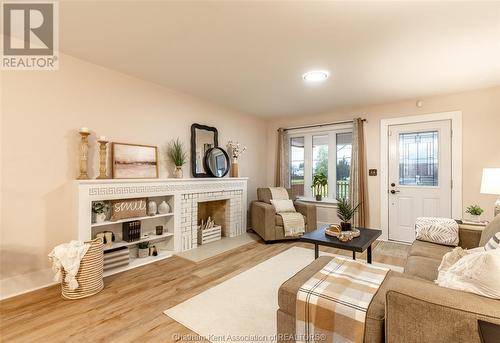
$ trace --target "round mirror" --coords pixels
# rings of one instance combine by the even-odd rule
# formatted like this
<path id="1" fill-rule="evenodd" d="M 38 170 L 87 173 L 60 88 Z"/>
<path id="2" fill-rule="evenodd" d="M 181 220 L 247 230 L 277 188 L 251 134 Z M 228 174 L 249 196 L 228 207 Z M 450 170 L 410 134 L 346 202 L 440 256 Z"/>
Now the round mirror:
<path id="1" fill-rule="evenodd" d="M 204 160 L 205 168 L 212 176 L 217 177 L 221 177 L 225 176 L 228 172 L 230 167 L 230 163 L 228 154 L 222 148 L 216 147 L 210 149 L 206 152 Z"/>

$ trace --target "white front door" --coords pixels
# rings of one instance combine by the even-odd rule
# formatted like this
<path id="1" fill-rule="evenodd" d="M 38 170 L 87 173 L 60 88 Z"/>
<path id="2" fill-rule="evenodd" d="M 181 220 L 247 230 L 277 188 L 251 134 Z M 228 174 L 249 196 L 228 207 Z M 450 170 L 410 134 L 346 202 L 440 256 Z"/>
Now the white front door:
<path id="1" fill-rule="evenodd" d="M 452 187 L 451 172 L 451 122 L 447 120 L 389 126 L 389 170 L 388 177 L 389 239 L 404 242 L 413 242 L 415 235 L 415 221 L 417 217 L 451 217 L 451 191 Z"/>

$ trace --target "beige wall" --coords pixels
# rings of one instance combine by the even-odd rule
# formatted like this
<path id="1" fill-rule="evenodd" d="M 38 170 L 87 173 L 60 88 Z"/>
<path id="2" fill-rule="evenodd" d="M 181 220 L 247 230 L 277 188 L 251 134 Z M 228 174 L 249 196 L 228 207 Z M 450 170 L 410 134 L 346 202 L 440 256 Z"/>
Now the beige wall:
<path id="1" fill-rule="evenodd" d="M 276 150 L 276 128 L 281 127 L 287 127 L 308 124 L 332 122 L 351 119 L 358 116 L 367 119 L 366 126 L 367 167 L 380 170 L 380 120 L 395 117 L 460 110 L 463 113 L 463 208 L 473 203 L 477 203 L 485 209 L 484 218 L 491 219 L 493 215 L 493 206 L 496 196 L 479 194 L 482 167 L 500 167 L 500 87 L 486 89 L 448 95 L 423 98 L 423 108 L 416 108 L 416 99 L 390 104 L 369 106 L 342 110 L 320 115 L 276 118 L 270 122 L 268 129 L 268 166 L 274 165 Z M 370 224 L 373 227 L 380 227 L 380 177 L 368 176 Z M 267 179 L 268 184 L 272 184 L 274 179 L 273 168 L 268 168 Z"/>
<path id="2" fill-rule="evenodd" d="M 275 128 L 348 119 L 359 115 L 368 119 L 366 128 L 368 167 L 379 169 L 379 125 L 382 118 L 457 110 L 463 111 L 463 179 L 463 193 L 464 205 L 477 203 L 486 209 L 485 218 L 491 218 L 495 196 L 479 194 L 481 170 L 485 166 L 500 167 L 500 87 L 457 94 L 424 98 L 424 107 L 415 108 L 415 100 L 397 103 L 342 110 L 322 115 L 281 118 L 266 120 L 232 111 L 162 87 L 67 56 L 62 55 L 60 70 L 56 72 L 1 72 L 0 165 L 1 194 L 0 201 L 0 241 L 1 245 L 0 282 L 2 294 L 37 287 L 47 282 L 48 254 L 53 246 L 76 237 L 71 210 L 73 196 L 72 183 L 77 174 L 78 128 L 85 125 L 93 131 L 90 156 L 93 161 L 91 176 L 97 175 L 96 135 L 105 135 L 114 141 L 159 145 L 160 177 L 167 177 L 170 169 L 165 158 L 165 148 L 170 139 L 178 137 L 189 147 L 190 125 L 195 122 L 215 126 L 219 129 L 221 146 L 231 139 L 237 139 L 249 148 L 240 163 L 241 175 L 249 177 L 249 199 L 254 198 L 257 186 L 272 185 L 275 155 Z M 369 177 L 370 226 L 379 226 L 379 177 Z M 184 172 L 189 175 L 189 166 Z"/>
<path id="3" fill-rule="evenodd" d="M 96 136 L 104 135 L 113 141 L 146 144 L 159 146 L 160 176 L 167 177 L 169 170 L 165 155 L 166 146 L 170 139 L 179 137 L 189 149 L 190 125 L 195 122 L 217 127 L 219 131 L 220 145 L 224 146 L 229 139 L 238 140 L 249 148 L 240 161 L 240 175 L 249 177 L 249 198 L 254 198 L 256 186 L 265 184 L 266 175 L 262 171 L 262 158 L 266 153 L 266 122 L 262 119 L 232 111 L 156 85 L 67 56 L 62 55 L 60 70 L 47 72 L 22 71 L 2 72 L 1 115 L 1 228 L 0 232 L 1 248 L 1 280 L 41 270 L 49 267 L 47 255 L 55 245 L 76 238 L 71 209 L 73 192 L 71 188 L 72 182 L 78 174 L 78 127 L 87 126 L 92 130 L 90 158 L 94 161 L 91 176 L 97 176 Z M 186 176 L 190 176 L 190 169 L 187 165 L 184 171 Z M 34 288 L 38 282 L 32 280 Z M 24 283 L 32 281 L 20 280 Z"/>

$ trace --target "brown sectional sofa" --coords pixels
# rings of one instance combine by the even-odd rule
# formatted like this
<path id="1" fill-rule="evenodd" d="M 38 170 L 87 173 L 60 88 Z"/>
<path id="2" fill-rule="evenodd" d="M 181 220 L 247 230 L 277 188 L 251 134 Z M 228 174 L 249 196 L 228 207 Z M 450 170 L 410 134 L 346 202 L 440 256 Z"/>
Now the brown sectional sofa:
<path id="1" fill-rule="evenodd" d="M 461 291 L 440 287 L 433 282 L 437 277 L 437 269 L 444 254 L 454 248 L 416 240 L 411 247 L 404 273 L 390 271 L 369 306 L 366 317 L 364 342 L 404 342 L 409 343 L 416 342 L 475 342 L 480 343 L 477 321 L 480 319 L 489 322 L 500 324 L 500 301 Z M 332 257 L 320 257 L 287 281 L 280 288 L 278 294 L 277 331 L 281 342 L 293 342 L 284 338 L 295 335 L 295 301 L 298 288 L 329 262 Z M 490 225 L 483 231 L 461 225 L 459 233 L 460 239 L 459 245 L 464 248 L 472 248 L 484 245 L 493 234 L 500 231 L 500 215 L 498 215 Z"/>
<path id="2" fill-rule="evenodd" d="M 288 239 L 297 239 L 297 237 L 284 237 L 284 231 L 282 217 L 276 214 L 275 210 L 271 202 L 271 192 L 269 188 L 257 188 L 257 196 L 258 200 L 252 202 L 250 207 L 251 227 L 265 242 L 285 240 Z M 307 233 L 316 229 L 316 205 L 299 201 L 294 201 L 295 210 L 304 216 L 305 224 L 305 230 Z"/>

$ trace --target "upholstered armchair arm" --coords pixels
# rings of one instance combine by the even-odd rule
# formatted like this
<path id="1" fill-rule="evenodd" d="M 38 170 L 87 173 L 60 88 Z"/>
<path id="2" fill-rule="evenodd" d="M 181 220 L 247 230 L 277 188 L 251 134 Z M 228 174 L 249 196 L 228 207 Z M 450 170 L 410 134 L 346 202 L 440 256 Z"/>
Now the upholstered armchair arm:
<path id="1" fill-rule="evenodd" d="M 253 201 L 251 205 L 251 221 L 252 229 L 260 236 L 265 240 L 272 240 L 276 239 L 275 224 L 275 216 L 276 214 L 273 206 L 264 202 L 258 201 Z"/>
<path id="2" fill-rule="evenodd" d="M 306 226 L 305 231 L 308 232 L 315 230 L 317 227 L 316 206 L 315 204 L 298 201 L 295 201 L 294 204 L 296 210 L 307 218 L 307 222 Z"/>
<path id="3" fill-rule="evenodd" d="M 387 280 L 386 305 L 386 342 L 404 342 L 408 343 L 417 342 L 433 342 L 437 340 L 441 342 L 480 342 L 478 331 L 478 319 L 500 324 L 500 301 L 461 291 L 441 287 L 429 282 L 399 277 L 392 277 Z"/>
<path id="4" fill-rule="evenodd" d="M 478 247 L 482 232 L 482 230 L 477 228 L 464 225 L 460 224 L 462 225 L 459 225 L 459 246 L 465 249 L 465 248 L 469 249 Z"/>

